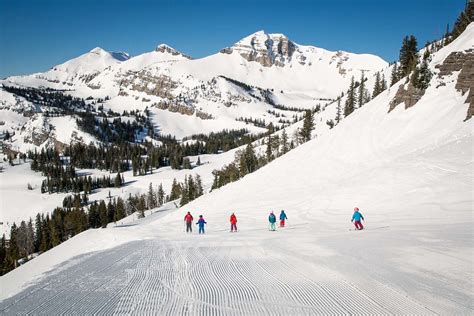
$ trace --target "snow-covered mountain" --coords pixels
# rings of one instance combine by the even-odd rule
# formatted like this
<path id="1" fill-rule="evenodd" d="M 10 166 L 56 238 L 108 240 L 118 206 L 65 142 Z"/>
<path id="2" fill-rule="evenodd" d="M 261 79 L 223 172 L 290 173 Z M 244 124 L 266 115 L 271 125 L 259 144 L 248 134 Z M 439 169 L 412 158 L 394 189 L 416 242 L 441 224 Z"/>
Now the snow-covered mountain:
<path id="1" fill-rule="evenodd" d="M 387 63 L 377 56 L 366 54 L 354 54 L 341 51 L 333 52 L 315 47 L 296 44 L 282 34 L 269 34 L 259 31 L 244 38 L 232 46 L 208 57 L 194 59 L 164 44 L 159 45 L 154 51 L 131 57 L 124 53 L 109 53 L 100 48 L 96 48 L 87 53 L 42 73 L 5 78 L 0 84 L 62 90 L 73 96 L 91 100 L 108 98 L 102 107 L 121 113 L 135 109 L 144 110 L 147 106 L 153 114 L 153 122 L 157 130 L 165 134 L 172 134 L 179 138 L 198 133 L 234 129 L 247 128 L 252 132 L 262 131 L 262 128 L 243 123 L 240 118 L 251 118 L 280 125 L 280 116 L 269 113 L 274 110 L 274 104 L 305 109 L 325 104 L 346 89 L 352 76 L 359 78 L 362 72 L 369 78 L 368 84 L 372 84 L 375 72 L 387 67 Z M 18 110 L 28 103 L 2 90 L 0 97 L 1 110 Z M 16 121 L 5 124 L 12 131 L 19 126 Z M 36 113 L 42 111 L 34 105 L 28 105 Z M 16 145 L 20 150 L 26 146 Z M 284 111 L 275 110 L 284 115 Z"/>
<path id="2" fill-rule="evenodd" d="M 143 220 L 128 219 L 123 225 L 84 232 L 2 277 L 0 310 L 6 313 L 46 313 L 57 312 L 87 314 L 102 313 L 205 314 L 470 314 L 474 311 L 472 289 L 473 161 L 474 121 L 468 118 L 473 108 L 471 72 L 474 42 L 474 24 L 470 24 L 461 36 L 434 54 L 429 66 L 434 75 L 424 93 L 415 92 L 402 80 L 347 117 L 332 129 L 316 130 L 318 136 L 238 181 L 211 192 L 176 210 L 168 205 Z M 186 211 L 204 215 L 208 223 L 206 236 L 186 235 L 183 231 L 183 217 Z M 285 209 L 289 218 L 287 227 L 274 232 L 267 232 L 267 212 Z M 353 206 L 359 207 L 365 217 L 366 230 L 360 232 L 350 231 Z M 315 116 L 316 123 L 334 117 L 335 103 Z M 229 216 L 234 211 L 238 218 L 239 234 L 228 234 Z M 198 173 L 206 165 L 193 169 Z"/>

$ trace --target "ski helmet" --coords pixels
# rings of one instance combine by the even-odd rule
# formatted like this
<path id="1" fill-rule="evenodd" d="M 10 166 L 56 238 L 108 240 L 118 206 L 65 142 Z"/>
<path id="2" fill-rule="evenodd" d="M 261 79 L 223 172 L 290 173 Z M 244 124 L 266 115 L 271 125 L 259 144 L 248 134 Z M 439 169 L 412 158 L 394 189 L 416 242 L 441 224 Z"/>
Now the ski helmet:
<path id="1" fill-rule="evenodd" d="M 360 208 L 356 207 L 355 206 L 354 211 L 359 211 L 359 209 Z"/>

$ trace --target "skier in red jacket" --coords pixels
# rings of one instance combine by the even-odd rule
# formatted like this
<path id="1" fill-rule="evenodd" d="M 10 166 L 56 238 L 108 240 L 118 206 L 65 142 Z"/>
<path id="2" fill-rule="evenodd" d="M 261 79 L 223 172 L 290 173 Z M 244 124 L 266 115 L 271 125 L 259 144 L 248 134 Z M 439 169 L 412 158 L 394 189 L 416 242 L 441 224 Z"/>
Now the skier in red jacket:
<path id="1" fill-rule="evenodd" d="M 232 213 L 230 217 L 231 228 L 231 232 L 237 232 L 237 227 L 236 225 L 237 221 L 236 217 L 234 213 Z"/>
<path id="2" fill-rule="evenodd" d="M 192 227 L 193 217 L 190 212 L 187 212 L 187 213 L 184 218 L 184 219 L 186 226 L 186 232 L 191 232 L 192 234 Z"/>

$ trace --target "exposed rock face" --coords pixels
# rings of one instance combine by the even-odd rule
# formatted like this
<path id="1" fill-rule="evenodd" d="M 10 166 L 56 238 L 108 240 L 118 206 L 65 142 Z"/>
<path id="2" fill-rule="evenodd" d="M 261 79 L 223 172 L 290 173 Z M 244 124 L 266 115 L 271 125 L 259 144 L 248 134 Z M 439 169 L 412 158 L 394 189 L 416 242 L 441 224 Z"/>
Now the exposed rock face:
<path id="1" fill-rule="evenodd" d="M 147 94 L 156 96 L 168 99 L 175 98 L 170 92 L 178 87 L 178 83 L 171 80 L 171 78 L 165 75 L 153 76 L 143 71 L 135 73 L 129 73 L 127 79 L 122 80 L 121 85 L 125 86 L 132 90 L 141 92 L 145 92 Z"/>
<path id="2" fill-rule="evenodd" d="M 194 108 L 184 105 L 180 104 L 172 103 L 172 101 L 166 102 L 167 101 L 162 101 L 158 103 L 154 103 L 153 106 L 155 106 L 160 109 L 165 110 L 167 110 L 171 112 L 178 113 L 190 116 L 194 114 Z"/>
<path id="3" fill-rule="evenodd" d="M 44 116 L 39 114 L 35 114 L 30 122 L 22 127 L 21 131 L 21 135 L 23 135 L 24 142 L 33 144 L 36 146 L 40 146 L 45 142 L 50 139 L 50 128 L 49 124 L 47 120 Z"/>
<path id="4" fill-rule="evenodd" d="M 405 89 L 405 84 L 401 85 L 400 86 L 394 98 L 391 100 L 389 110 L 390 113 L 395 107 L 401 103 L 405 103 L 405 110 L 415 105 L 421 98 L 425 94 L 425 90 L 420 89 L 416 88 L 410 83 L 407 85 L 407 89 Z"/>
<path id="5" fill-rule="evenodd" d="M 469 91 L 465 102 L 469 104 L 466 120 L 470 119 L 474 114 L 474 49 L 470 49 L 463 52 L 454 52 L 449 55 L 442 64 L 436 66 L 440 71 L 437 77 L 441 78 L 444 76 L 449 75 L 456 71 L 460 71 L 455 88 L 464 94 Z"/>
<path id="6" fill-rule="evenodd" d="M 336 54 L 331 57 L 330 65 L 331 64 L 335 62 L 337 63 L 336 66 L 339 70 L 339 74 L 344 75 L 345 75 L 347 71 L 343 66 L 346 61 L 349 60 L 349 56 L 345 53 L 341 51 L 338 51 Z"/>
<path id="7" fill-rule="evenodd" d="M 248 61 L 254 61 L 259 63 L 265 67 L 270 67 L 273 65 L 283 67 L 287 61 L 290 61 L 296 49 L 296 45 L 292 42 L 283 34 L 267 34 L 262 31 L 260 31 L 241 40 L 231 47 L 222 49 L 220 52 L 226 54 L 230 54 L 235 51 Z"/>
<path id="8" fill-rule="evenodd" d="M 185 115 L 192 116 L 196 112 L 196 116 L 204 120 L 214 119 L 214 117 L 210 114 L 199 110 L 195 110 L 195 108 L 187 105 L 183 104 L 174 103 L 174 102 L 170 100 L 168 101 L 162 101 L 158 103 L 153 103 L 152 106 L 156 107 L 163 110 L 167 110 L 174 113 L 179 113 Z"/>
<path id="9" fill-rule="evenodd" d="M 214 118 L 211 114 L 201 111 L 197 110 L 196 113 L 196 115 L 197 117 L 202 119 L 203 120 L 207 120 L 214 119 Z"/>
<path id="10" fill-rule="evenodd" d="M 186 55 L 171 47 L 165 44 L 161 44 L 155 48 L 155 51 L 158 52 L 164 53 L 168 53 L 174 56 L 182 56 L 188 59 L 192 59 L 190 56 Z"/>

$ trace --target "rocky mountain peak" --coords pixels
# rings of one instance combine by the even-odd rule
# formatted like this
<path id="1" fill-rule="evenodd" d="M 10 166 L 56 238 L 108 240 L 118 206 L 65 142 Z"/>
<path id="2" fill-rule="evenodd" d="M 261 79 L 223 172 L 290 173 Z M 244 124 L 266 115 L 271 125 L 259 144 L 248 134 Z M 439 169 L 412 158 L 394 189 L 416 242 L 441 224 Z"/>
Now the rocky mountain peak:
<path id="1" fill-rule="evenodd" d="M 248 61 L 254 61 L 258 62 L 265 67 L 270 67 L 274 65 L 279 66 L 283 66 L 290 61 L 297 47 L 298 46 L 288 39 L 288 37 L 283 34 L 269 34 L 262 30 L 254 33 L 240 40 L 231 47 L 222 49 L 220 53 L 230 54 L 234 52 L 239 54 Z"/>
<path id="2" fill-rule="evenodd" d="M 130 55 L 128 53 L 124 52 L 109 52 L 105 50 L 100 47 L 96 47 L 88 52 L 90 53 L 88 54 L 96 55 L 101 57 L 105 57 L 109 55 L 113 57 L 115 59 L 119 61 L 124 61 L 129 59 L 130 57 Z"/>
<path id="3" fill-rule="evenodd" d="M 88 52 L 90 53 L 100 55 L 107 53 L 105 50 L 100 47 L 97 47 L 93 48 L 93 49 Z"/>
<path id="4" fill-rule="evenodd" d="M 182 53 L 177 50 L 166 44 L 163 43 L 159 45 L 155 48 L 156 53 L 157 52 L 164 53 L 172 54 L 170 55 L 177 56 L 182 56 L 188 59 L 191 59 L 191 57 Z"/>

